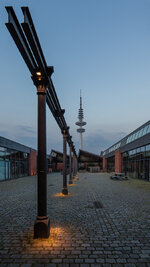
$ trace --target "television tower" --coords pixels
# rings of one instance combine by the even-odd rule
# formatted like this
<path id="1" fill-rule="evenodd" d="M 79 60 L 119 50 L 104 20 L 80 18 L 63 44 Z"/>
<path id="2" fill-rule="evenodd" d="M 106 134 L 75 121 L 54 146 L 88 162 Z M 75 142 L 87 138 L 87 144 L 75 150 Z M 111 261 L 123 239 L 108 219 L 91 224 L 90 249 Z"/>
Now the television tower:
<path id="1" fill-rule="evenodd" d="M 77 129 L 77 132 L 80 133 L 80 148 L 82 151 L 82 133 L 86 132 L 85 131 L 84 127 L 83 129 L 82 127 L 87 124 L 87 123 L 83 121 L 84 116 L 83 113 L 82 102 L 81 89 L 80 91 L 80 107 L 78 113 L 78 117 L 79 121 L 77 123 L 76 121 L 76 126 L 77 124 L 80 128 Z"/>

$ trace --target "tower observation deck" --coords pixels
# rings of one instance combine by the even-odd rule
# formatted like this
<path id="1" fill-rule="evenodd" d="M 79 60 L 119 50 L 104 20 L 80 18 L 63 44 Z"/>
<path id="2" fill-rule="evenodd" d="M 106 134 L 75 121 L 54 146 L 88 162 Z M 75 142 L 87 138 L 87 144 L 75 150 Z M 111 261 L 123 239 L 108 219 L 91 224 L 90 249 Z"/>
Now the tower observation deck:
<path id="1" fill-rule="evenodd" d="M 82 141 L 82 135 L 85 131 L 84 127 L 83 129 L 82 127 L 86 125 L 87 123 L 83 121 L 84 116 L 83 114 L 82 101 L 81 90 L 80 93 L 80 107 L 78 113 L 78 117 L 79 121 L 77 123 L 76 121 L 76 126 L 77 124 L 80 128 L 77 129 L 77 131 L 80 135 L 80 149 L 82 149 L 83 142 Z"/>

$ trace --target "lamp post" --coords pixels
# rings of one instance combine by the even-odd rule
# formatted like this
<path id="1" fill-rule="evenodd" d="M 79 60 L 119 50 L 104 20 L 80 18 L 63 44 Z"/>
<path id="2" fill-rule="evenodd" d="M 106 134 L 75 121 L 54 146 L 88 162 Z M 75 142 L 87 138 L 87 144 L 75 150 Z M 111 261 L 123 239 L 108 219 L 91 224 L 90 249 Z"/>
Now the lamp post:
<path id="1" fill-rule="evenodd" d="M 38 198 L 37 196 L 38 213 L 37 218 L 34 224 L 34 238 L 46 238 L 49 236 L 50 232 L 50 220 L 47 214 L 47 178 L 46 157 L 46 96 L 47 78 L 41 75 L 41 72 L 37 72 L 35 76 L 32 76 L 33 81 L 36 87 L 37 87 L 38 103 L 38 192 L 37 190 Z"/>
<path id="2" fill-rule="evenodd" d="M 69 147 L 70 149 L 69 162 L 69 184 L 70 184 L 74 183 L 72 181 L 72 146 L 70 143 Z"/>
<path id="3" fill-rule="evenodd" d="M 77 176 L 77 168 L 78 170 L 77 163 L 77 157 L 75 155 L 75 176 Z"/>
<path id="4" fill-rule="evenodd" d="M 75 153 L 73 151 L 73 176 L 74 178 L 76 174 L 75 169 Z"/>
<path id="5" fill-rule="evenodd" d="M 67 186 L 66 167 L 66 138 L 69 134 L 67 125 L 65 120 L 64 115 L 65 110 L 61 109 L 61 107 L 55 89 L 53 82 L 50 76 L 54 72 L 53 67 L 47 66 L 47 65 L 34 25 L 30 12 L 28 7 L 21 7 L 24 17 L 24 23 L 20 24 L 14 11 L 12 6 L 8 6 L 6 9 L 8 13 L 8 23 L 6 23 L 6 26 L 15 43 L 31 74 L 34 83 L 37 88 L 38 100 L 38 211 L 37 218 L 34 225 L 34 238 L 42 237 L 45 238 L 49 236 L 50 222 L 49 218 L 47 215 L 47 186 L 46 153 L 46 102 L 58 125 L 61 130 L 67 130 L 63 133 L 64 143 L 64 156 L 63 160 L 64 164 L 63 181 L 63 193 L 68 194 Z"/>
<path id="6" fill-rule="evenodd" d="M 67 183 L 67 158 L 66 151 L 66 147 L 67 135 L 68 137 L 66 130 L 64 130 L 62 131 L 63 137 L 63 183 L 62 194 L 66 195 L 68 194 Z"/>
<path id="7" fill-rule="evenodd" d="M 78 168 L 78 158 L 76 156 L 76 174 L 77 176 Z"/>

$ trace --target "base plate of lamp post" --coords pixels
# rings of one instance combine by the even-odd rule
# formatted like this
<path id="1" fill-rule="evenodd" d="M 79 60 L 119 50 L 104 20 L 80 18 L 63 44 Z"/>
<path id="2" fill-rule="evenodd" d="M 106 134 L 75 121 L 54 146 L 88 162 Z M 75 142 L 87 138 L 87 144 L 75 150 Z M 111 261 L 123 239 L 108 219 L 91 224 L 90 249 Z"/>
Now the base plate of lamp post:
<path id="1" fill-rule="evenodd" d="M 62 188 L 62 194 L 67 195 L 68 195 L 68 189 L 66 188 Z"/>
<path id="2" fill-rule="evenodd" d="M 48 238 L 50 234 L 50 221 L 49 217 L 43 218 L 45 217 L 37 217 L 37 218 L 34 224 L 34 238 Z"/>

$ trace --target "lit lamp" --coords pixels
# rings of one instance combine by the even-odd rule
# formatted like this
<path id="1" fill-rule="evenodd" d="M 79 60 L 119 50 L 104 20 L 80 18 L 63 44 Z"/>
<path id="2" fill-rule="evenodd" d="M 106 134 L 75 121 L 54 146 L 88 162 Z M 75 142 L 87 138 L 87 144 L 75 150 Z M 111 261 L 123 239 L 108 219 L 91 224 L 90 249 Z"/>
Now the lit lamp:
<path id="1" fill-rule="evenodd" d="M 38 72 L 37 70 L 36 75 L 39 81 L 41 81 L 41 78 L 42 74 L 39 70 Z"/>
<path id="2" fill-rule="evenodd" d="M 37 71 L 36 74 L 37 76 L 41 76 L 42 75 L 40 71 Z"/>

